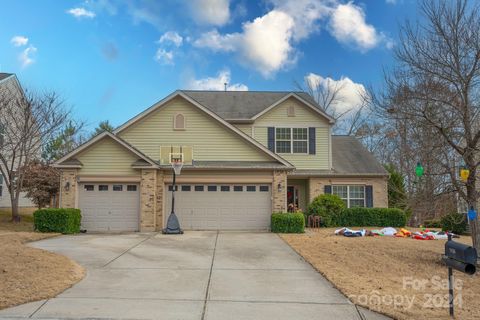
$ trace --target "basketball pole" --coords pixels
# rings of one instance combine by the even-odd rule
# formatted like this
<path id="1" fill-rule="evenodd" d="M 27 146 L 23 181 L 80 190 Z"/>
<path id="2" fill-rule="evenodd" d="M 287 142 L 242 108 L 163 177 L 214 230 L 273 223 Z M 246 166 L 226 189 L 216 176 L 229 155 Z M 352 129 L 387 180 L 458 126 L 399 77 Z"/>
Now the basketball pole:
<path id="1" fill-rule="evenodd" d="M 176 178 L 176 173 L 174 167 L 173 170 L 173 178 L 172 193 L 172 197 L 171 212 L 168 218 L 167 223 L 167 227 L 161 231 L 164 234 L 183 234 L 183 230 L 181 230 L 179 222 L 177 217 L 175 213 L 175 200 Z"/>

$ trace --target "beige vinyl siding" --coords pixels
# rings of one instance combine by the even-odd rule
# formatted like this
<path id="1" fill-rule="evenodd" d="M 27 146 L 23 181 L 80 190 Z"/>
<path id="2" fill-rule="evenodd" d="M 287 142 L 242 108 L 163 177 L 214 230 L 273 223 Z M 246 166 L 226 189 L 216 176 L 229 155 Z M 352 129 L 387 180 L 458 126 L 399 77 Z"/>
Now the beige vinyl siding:
<path id="1" fill-rule="evenodd" d="M 243 132 L 250 136 L 252 136 L 252 125 L 250 124 L 234 124 L 235 127 L 239 129 Z"/>
<path id="2" fill-rule="evenodd" d="M 182 98 L 176 98 L 123 131 L 119 133 L 119 136 L 153 159 L 158 160 L 160 156 L 160 146 L 179 145 L 193 145 L 193 159 L 199 161 L 273 161 L 270 157 L 254 146 L 249 143 L 208 115 Z M 173 116 L 179 113 L 185 114 L 186 130 L 173 130 Z"/>
<path id="3" fill-rule="evenodd" d="M 287 154 L 279 153 L 280 156 L 294 165 L 298 169 L 329 169 L 330 143 L 329 137 L 330 133 L 328 120 L 311 110 L 306 106 L 294 99 L 290 98 L 266 113 L 257 119 L 254 124 L 254 138 L 261 143 L 268 147 L 268 127 L 316 127 L 316 155 L 304 154 Z M 287 108 L 291 105 L 295 106 L 295 117 L 287 117 Z"/>
<path id="4" fill-rule="evenodd" d="M 79 172 L 82 175 L 92 174 L 99 175 L 138 175 L 139 171 L 131 168 L 131 165 L 139 158 L 117 142 L 108 137 L 105 137 L 85 150 L 80 153 L 77 158 L 83 165 Z"/>

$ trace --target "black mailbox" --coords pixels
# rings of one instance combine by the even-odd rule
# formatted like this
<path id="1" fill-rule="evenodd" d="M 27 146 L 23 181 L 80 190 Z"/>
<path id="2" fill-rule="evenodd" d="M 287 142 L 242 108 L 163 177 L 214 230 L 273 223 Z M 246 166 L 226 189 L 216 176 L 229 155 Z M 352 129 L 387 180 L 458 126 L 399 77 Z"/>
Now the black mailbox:
<path id="1" fill-rule="evenodd" d="M 449 240 L 445 244 L 445 255 L 443 259 L 447 266 L 467 274 L 472 275 L 476 272 L 477 256 L 476 249 L 470 246 Z"/>

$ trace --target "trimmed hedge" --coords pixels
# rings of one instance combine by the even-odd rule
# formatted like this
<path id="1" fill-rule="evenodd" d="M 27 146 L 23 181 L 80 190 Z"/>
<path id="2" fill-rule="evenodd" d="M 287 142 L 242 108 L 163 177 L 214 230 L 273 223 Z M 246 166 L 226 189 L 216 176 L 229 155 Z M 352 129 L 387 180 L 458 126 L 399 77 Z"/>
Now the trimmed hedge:
<path id="1" fill-rule="evenodd" d="M 304 233 L 305 223 L 305 219 L 303 213 L 283 213 L 280 212 L 271 214 L 271 231 L 275 233 Z"/>
<path id="2" fill-rule="evenodd" d="M 79 209 L 67 208 L 49 208 L 45 209 L 36 210 L 33 214 L 34 220 L 34 227 L 36 231 L 43 232 L 56 232 L 66 234 L 71 234 L 80 232 L 81 214 Z"/>
<path id="3" fill-rule="evenodd" d="M 320 216 L 322 221 L 322 225 L 328 227 L 335 226 L 336 221 L 341 214 L 342 210 L 346 209 L 343 200 L 339 196 L 331 194 L 323 194 L 316 197 L 310 204 L 307 209 L 307 213 L 310 215 Z"/>
<path id="4" fill-rule="evenodd" d="M 407 222 L 407 217 L 404 211 L 396 208 L 373 208 L 356 207 L 352 208 L 347 208 L 343 210 L 334 222 L 333 226 L 350 227 L 368 226 L 399 227 L 404 227 Z"/>
<path id="5" fill-rule="evenodd" d="M 427 228 L 442 228 L 442 224 L 441 220 L 436 219 L 432 219 L 430 220 L 425 220 L 423 224 L 424 227 Z"/>
<path id="6" fill-rule="evenodd" d="M 467 220 L 464 214 L 456 213 L 451 213 L 441 218 L 442 230 L 445 231 L 450 231 L 456 234 L 462 234 L 466 233 L 467 227 Z"/>

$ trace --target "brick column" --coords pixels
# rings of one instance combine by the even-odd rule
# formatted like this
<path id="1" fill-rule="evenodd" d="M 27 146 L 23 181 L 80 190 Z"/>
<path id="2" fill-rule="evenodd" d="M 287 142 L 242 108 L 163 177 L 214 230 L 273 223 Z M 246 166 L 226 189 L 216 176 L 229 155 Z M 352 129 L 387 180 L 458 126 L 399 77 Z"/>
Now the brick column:
<path id="1" fill-rule="evenodd" d="M 77 169 L 61 169 L 60 186 L 60 201 L 59 206 L 62 208 L 75 208 L 77 204 Z M 67 191 L 65 187 L 68 182 L 69 186 Z"/>
<path id="2" fill-rule="evenodd" d="M 163 228 L 163 214 L 164 202 L 163 204 L 164 198 L 164 175 L 163 171 L 159 170 L 157 171 L 156 188 L 156 227 L 155 229 L 160 232 Z"/>
<path id="3" fill-rule="evenodd" d="M 318 195 L 324 194 L 324 187 L 327 183 L 328 185 L 328 180 L 324 178 L 310 178 L 309 181 L 309 197 L 307 201 L 309 203 L 311 203 L 315 197 L 320 196 Z"/>
<path id="4" fill-rule="evenodd" d="M 286 200 L 287 192 L 287 175 L 286 171 L 273 171 L 272 199 L 272 207 L 274 212 L 286 212 L 287 208 Z M 279 193 L 278 187 L 279 183 L 281 187 L 281 191 Z"/>
<path id="5" fill-rule="evenodd" d="M 156 216 L 156 182 L 157 174 L 155 169 L 142 169 L 140 188 L 140 231 L 143 232 L 154 231 L 156 227 L 155 214 Z"/>

